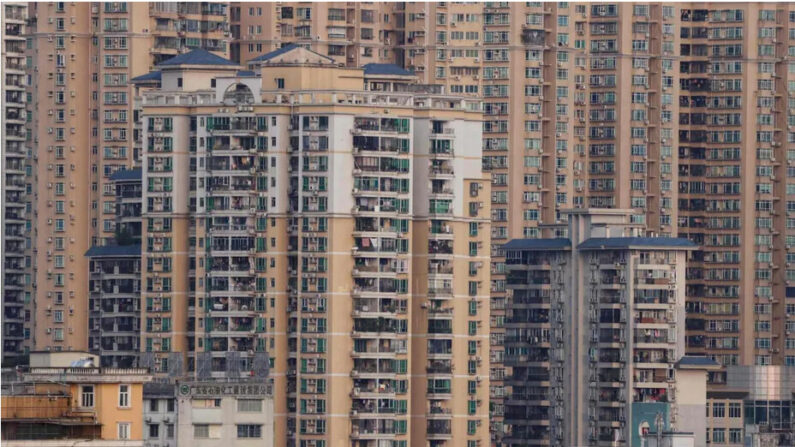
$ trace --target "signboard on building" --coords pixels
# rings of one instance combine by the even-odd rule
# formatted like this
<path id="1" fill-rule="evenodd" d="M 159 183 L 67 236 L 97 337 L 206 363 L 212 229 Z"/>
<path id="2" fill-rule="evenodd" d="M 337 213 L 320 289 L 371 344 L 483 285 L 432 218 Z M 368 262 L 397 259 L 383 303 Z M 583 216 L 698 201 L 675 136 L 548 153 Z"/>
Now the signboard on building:
<path id="1" fill-rule="evenodd" d="M 178 393 L 180 397 L 203 398 L 244 397 L 263 397 L 270 396 L 272 392 L 270 385 L 265 383 L 224 383 L 202 382 L 183 382 L 178 385 Z"/>

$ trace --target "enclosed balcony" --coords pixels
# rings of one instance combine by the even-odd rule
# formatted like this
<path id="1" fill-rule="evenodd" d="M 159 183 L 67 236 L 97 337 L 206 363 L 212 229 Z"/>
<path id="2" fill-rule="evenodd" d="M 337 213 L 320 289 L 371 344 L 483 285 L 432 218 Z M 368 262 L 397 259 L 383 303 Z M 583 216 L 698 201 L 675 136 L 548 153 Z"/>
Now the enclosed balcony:
<path id="1" fill-rule="evenodd" d="M 394 376 L 398 371 L 395 370 L 395 363 L 393 359 L 389 358 L 384 359 L 376 358 L 358 358 L 354 357 L 353 362 L 354 364 L 350 375 L 354 378 L 384 378 L 385 375 L 390 376 Z"/>
<path id="2" fill-rule="evenodd" d="M 405 334 L 407 329 L 407 320 L 388 318 L 355 318 L 353 328 L 353 338 L 361 338 L 370 334 L 370 337 L 379 336 L 396 336 L 399 334 Z"/>
<path id="3" fill-rule="evenodd" d="M 221 156 L 210 156 L 207 165 L 207 170 L 217 174 L 217 171 L 229 171 L 231 175 L 235 173 L 244 174 L 242 173 L 248 174 L 251 169 L 255 167 L 254 156 L 228 156 L 225 155 Z"/>
<path id="4" fill-rule="evenodd" d="M 403 300 L 388 298 L 377 298 L 354 298 L 354 305 L 353 316 L 357 317 L 360 316 L 376 316 L 376 314 L 387 314 L 382 316 L 387 316 L 390 314 L 406 314 L 406 304 L 407 300 Z"/>
<path id="5" fill-rule="evenodd" d="M 428 420 L 427 425 L 426 434 L 429 439 L 451 439 L 452 437 L 451 428 L 452 424 L 450 420 Z"/>
<path id="6" fill-rule="evenodd" d="M 448 375 L 452 374 L 453 370 L 452 359 L 433 359 L 427 361 L 426 368 L 426 374 L 443 375 Z"/>
<path id="7" fill-rule="evenodd" d="M 428 162 L 430 163 L 429 176 L 432 179 L 451 179 L 454 177 L 454 173 L 453 164 L 447 160 L 443 160 L 433 159 Z"/>
<path id="8" fill-rule="evenodd" d="M 249 260 L 249 257 L 234 256 L 230 257 L 212 257 L 208 259 L 208 269 L 211 274 L 221 274 L 225 272 L 244 272 L 248 273 L 253 267 Z"/>
<path id="9" fill-rule="evenodd" d="M 636 329 L 633 334 L 635 343 L 638 344 L 665 344 L 672 343 L 669 339 L 669 335 L 674 335 L 669 333 L 670 329 Z"/>
<path id="10" fill-rule="evenodd" d="M 354 121 L 354 132 L 355 134 L 363 132 L 384 132 L 409 133 L 410 129 L 410 120 L 405 118 L 382 118 L 360 117 L 356 117 Z"/>
<path id="11" fill-rule="evenodd" d="M 217 116 L 208 118 L 206 122 L 207 130 L 213 134 L 238 133 L 245 132 L 250 133 L 263 132 L 268 130 L 267 121 L 266 117 L 243 116 L 223 117 Z"/>
<path id="12" fill-rule="evenodd" d="M 398 433 L 394 420 L 388 419 L 374 419 L 370 420 L 364 419 L 353 422 L 351 428 L 351 437 L 354 439 L 364 440 L 371 439 L 391 439 L 394 435 Z"/>
<path id="13" fill-rule="evenodd" d="M 429 359 L 434 360 L 443 360 L 447 359 L 452 360 L 452 339 L 431 339 L 427 341 L 427 350 L 426 352 Z"/>
<path id="14" fill-rule="evenodd" d="M 218 277 L 220 278 L 211 278 L 208 284 L 208 291 L 213 292 L 252 292 L 256 290 L 255 278 L 247 278 L 243 279 L 233 278 L 232 277 L 228 278 Z"/>
<path id="15" fill-rule="evenodd" d="M 428 245 L 428 251 L 429 255 L 438 255 L 433 257 L 438 259 L 439 255 L 453 255 L 453 240 L 429 240 Z"/>
<path id="16" fill-rule="evenodd" d="M 356 339 L 354 342 L 354 347 L 352 354 L 352 358 L 387 358 L 394 357 L 395 354 L 405 354 L 407 351 L 405 340 L 383 339 Z"/>
<path id="17" fill-rule="evenodd" d="M 374 418 L 397 414 L 398 410 L 396 401 L 392 399 L 355 399 L 352 404 L 351 415 L 353 419 L 370 418 Z"/>

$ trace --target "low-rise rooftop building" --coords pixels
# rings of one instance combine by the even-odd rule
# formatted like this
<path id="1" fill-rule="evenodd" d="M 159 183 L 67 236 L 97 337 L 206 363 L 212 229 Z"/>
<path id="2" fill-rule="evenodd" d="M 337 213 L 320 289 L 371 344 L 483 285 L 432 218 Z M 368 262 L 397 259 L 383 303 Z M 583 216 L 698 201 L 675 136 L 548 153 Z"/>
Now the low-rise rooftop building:
<path id="1" fill-rule="evenodd" d="M 45 445 L 56 446 L 77 445 L 106 446 L 123 445 L 127 447 L 142 446 L 143 412 L 143 384 L 152 379 L 147 370 L 140 368 L 102 368 L 91 366 L 32 366 L 19 372 L 19 382 L 3 390 L 2 399 L 2 437 L 4 446 L 35 446 Z M 84 364 L 92 364 L 92 359 L 76 360 Z M 31 356 L 32 364 L 36 356 Z"/>

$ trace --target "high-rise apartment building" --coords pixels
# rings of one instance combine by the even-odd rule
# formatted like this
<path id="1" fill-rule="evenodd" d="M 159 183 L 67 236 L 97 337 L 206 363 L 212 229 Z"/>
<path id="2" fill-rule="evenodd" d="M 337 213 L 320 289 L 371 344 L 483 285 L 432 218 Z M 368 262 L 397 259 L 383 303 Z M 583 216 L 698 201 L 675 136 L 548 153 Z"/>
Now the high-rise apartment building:
<path id="1" fill-rule="evenodd" d="M 792 283 L 795 273 L 791 266 L 794 255 L 792 176 L 795 112 L 795 64 L 791 61 L 795 45 L 795 6 L 790 3 L 773 4 L 754 3 L 738 5 L 700 5 L 678 9 L 681 40 L 680 54 L 679 185 L 680 233 L 702 246 L 688 270 L 688 351 L 711 354 L 727 365 L 795 365 L 795 340 L 793 336 L 795 304 Z"/>
<path id="2" fill-rule="evenodd" d="M 231 33 L 234 40 L 231 47 L 231 57 L 242 64 L 254 58 L 290 43 L 298 43 L 350 67 L 361 67 L 369 63 L 394 62 L 399 51 L 397 30 L 398 26 L 393 10 L 402 8 L 403 3 L 337 2 L 310 3 L 290 2 L 259 2 L 243 3 L 233 2 L 230 7 Z"/>
<path id="3" fill-rule="evenodd" d="M 149 72 L 154 63 L 191 49 L 200 48 L 224 55 L 228 52 L 226 24 L 227 5 L 220 3 L 46 2 L 29 4 L 31 20 L 27 35 L 28 73 L 32 85 L 31 98 L 36 116 L 33 123 L 32 140 L 37 166 L 36 202 L 31 204 L 36 220 L 33 224 L 35 253 L 30 273 L 33 279 L 36 323 L 33 344 L 39 350 L 88 350 L 88 259 L 84 255 L 90 247 L 110 244 L 116 236 L 115 189 L 110 179 L 114 172 L 137 165 L 140 154 L 136 154 L 132 78 Z M 57 322 L 64 327 L 63 331 L 54 330 Z M 62 323 L 54 320 L 60 315 L 64 316 Z"/>
<path id="4" fill-rule="evenodd" d="M 141 269 L 141 220 L 142 198 L 141 169 L 117 170 L 110 178 L 115 193 L 116 237 L 106 245 L 92 247 L 86 254 L 89 260 L 89 350 L 98 356 L 100 365 L 104 367 L 136 367 L 140 351 Z"/>
<path id="5" fill-rule="evenodd" d="M 2 28 L 2 64 L 3 68 L 2 89 L 2 119 L 4 123 L 2 141 L 2 186 L 4 193 L 2 214 L 2 244 L 3 248 L 2 279 L 3 283 L 2 298 L 2 359 L 3 365 L 13 365 L 24 352 L 26 346 L 25 337 L 30 319 L 29 296 L 26 296 L 26 267 L 30 261 L 29 250 L 30 239 L 26 236 L 29 229 L 29 211 L 26 207 L 28 178 L 27 170 L 29 165 L 26 161 L 30 154 L 27 142 L 26 122 L 27 118 L 25 89 L 26 85 L 25 66 L 25 25 L 27 18 L 27 6 L 23 3 L 3 3 Z"/>
<path id="6" fill-rule="evenodd" d="M 241 71 L 233 62 L 197 51 L 161 63 L 161 90 L 149 92 L 142 98 L 144 126 L 144 195 L 143 276 L 144 298 L 154 306 L 143 313 L 142 346 L 155 369 L 165 376 L 177 369 L 172 351 L 185 353 L 185 374 L 200 378 L 237 376 L 269 367 L 274 381 L 275 445 L 439 446 L 482 445 L 488 442 L 488 324 L 489 187 L 481 172 L 481 117 L 478 100 L 439 95 L 436 87 L 417 85 L 409 72 L 388 64 L 345 69 L 327 57 L 294 45 L 259 58 L 257 72 Z M 266 351 L 270 365 L 257 365 Z"/>
<path id="7" fill-rule="evenodd" d="M 701 372 L 701 405 L 693 405 L 696 387 L 682 382 L 693 379 L 687 372 L 678 378 L 680 366 L 688 368 L 696 365 L 685 357 L 685 286 L 686 256 L 697 247 L 685 238 L 640 237 L 646 229 L 631 222 L 631 211 L 618 209 L 580 209 L 567 212 L 569 237 L 514 240 L 505 245 L 508 288 L 510 292 L 506 308 L 505 363 L 513 371 L 503 379 L 512 392 L 505 400 L 505 423 L 513 429 L 502 438 L 505 445 L 528 445 L 540 442 L 552 445 L 638 445 L 629 441 L 638 431 L 636 421 L 644 411 L 665 413 L 666 427 L 695 434 L 696 445 L 704 445 L 706 422 L 702 413 L 707 373 Z M 720 367 L 704 362 L 704 369 Z"/>

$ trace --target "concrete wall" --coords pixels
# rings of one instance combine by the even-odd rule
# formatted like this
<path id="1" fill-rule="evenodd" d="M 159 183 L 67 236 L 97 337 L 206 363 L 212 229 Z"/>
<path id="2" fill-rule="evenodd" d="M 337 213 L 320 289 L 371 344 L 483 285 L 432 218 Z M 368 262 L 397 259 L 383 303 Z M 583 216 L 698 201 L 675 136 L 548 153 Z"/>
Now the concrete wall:
<path id="1" fill-rule="evenodd" d="M 707 373 L 703 370 L 691 370 L 677 369 L 676 374 L 676 393 L 677 417 L 676 430 L 694 433 L 694 447 L 701 447 L 706 445 L 706 430 L 707 422 L 705 414 L 705 406 L 707 402 L 706 387 Z"/>
<path id="2" fill-rule="evenodd" d="M 273 407 L 273 399 L 268 397 L 260 396 L 262 400 L 262 412 L 238 412 L 238 397 L 220 397 L 220 407 L 205 407 L 205 401 L 215 399 L 180 396 L 177 403 L 178 419 L 177 434 L 178 446 L 195 447 L 227 447 L 231 445 L 238 447 L 270 447 L 274 446 Z M 247 438 L 242 439 L 237 437 L 237 424 L 262 424 L 262 438 Z M 194 429 L 196 424 L 208 424 L 210 438 L 196 438 Z"/>

